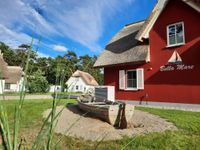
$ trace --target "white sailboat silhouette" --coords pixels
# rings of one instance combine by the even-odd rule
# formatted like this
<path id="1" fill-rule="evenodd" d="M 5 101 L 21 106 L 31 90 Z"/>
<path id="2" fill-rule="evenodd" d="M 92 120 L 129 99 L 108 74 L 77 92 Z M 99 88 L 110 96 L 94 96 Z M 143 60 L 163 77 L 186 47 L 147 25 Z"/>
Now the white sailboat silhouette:
<path id="1" fill-rule="evenodd" d="M 171 57 L 168 61 L 168 64 L 181 64 L 182 62 L 182 60 L 180 56 L 176 50 L 175 50 Z"/>

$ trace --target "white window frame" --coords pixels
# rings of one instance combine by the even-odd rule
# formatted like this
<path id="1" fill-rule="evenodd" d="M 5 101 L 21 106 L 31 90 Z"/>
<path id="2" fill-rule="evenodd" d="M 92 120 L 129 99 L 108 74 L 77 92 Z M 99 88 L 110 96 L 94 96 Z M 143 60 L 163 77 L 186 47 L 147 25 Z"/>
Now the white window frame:
<path id="1" fill-rule="evenodd" d="M 130 91 L 128 90 L 133 91 L 144 90 L 144 69 L 142 68 L 136 68 L 138 69 L 134 69 L 126 70 L 126 77 L 125 86 L 125 90 Z M 128 76 L 127 75 L 129 71 L 135 71 L 136 73 L 136 87 L 134 88 L 127 87 L 128 83 Z M 142 70 L 143 73 L 142 76 L 143 79 L 142 80 L 143 85 L 142 83 L 142 88 L 138 86 L 139 82 L 138 71 L 141 70 Z"/>
<path id="2" fill-rule="evenodd" d="M 167 25 L 166 29 L 167 27 L 167 47 L 171 47 L 183 45 L 185 44 L 185 33 L 184 26 L 184 22 L 182 21 L 183 22 L 179 22 L 172 24 Z M 175 41 L 177 41 L 176 36 L 176 25 L 178 24 L 182 24 L 183 32 L 183 42 L 182 43 L 170 44 L 169 41 L 169 26 L 173 26 L 174 24 L 175 28 Z"/>

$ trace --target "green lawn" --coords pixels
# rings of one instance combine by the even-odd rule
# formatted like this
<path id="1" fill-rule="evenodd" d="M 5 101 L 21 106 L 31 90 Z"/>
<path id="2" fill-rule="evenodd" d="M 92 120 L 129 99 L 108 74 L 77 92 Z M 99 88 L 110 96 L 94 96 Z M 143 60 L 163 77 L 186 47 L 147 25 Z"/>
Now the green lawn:
<path id="1" fill-rule="evenodd" d="M 48 99 L 50 100 L 46 99 L 48 100 L 25 100 L 23 107 L 22 116 L 22 121 L 21 123 L 22 127 L 26 128 L 38 126 L 38 127 L 41 126 L 43 120 L 42 119 L 42 111 L 43 113 L 46 109 L 51 108 L 52 104 L 52 100 Z M 15 106 L 18 102 L 17 100 L 8 100 L 3 102 L 7 109 L 9 117 L 11 122 L 13 119 Z M 59 105 L 65 105 L 68 103 L 73 103 L 76 101 L 72 99 L 68 100 L 64 99 L 61 99 L 58 104 Z"/>
<path id="2" fill-rule="evenodd" d="M 26 93 L 26 95 L 50 95 L 55 93 L 53 92 L 49 92 L 45 93 Z M 81 92 L 57 92 L 62 95 L 63 95 L 67 94 L 65 95 L 69 95 L 72 94 L 70 95 L 75 94 L 81 94 Z M 17 92 L 12 92 L 14 93 L 4 93 L 5 96 L 18 96 L 21 94 Z M 1 97 L 3 94 L 0 94 Z"/>
<path id="3" fill-rule="evenodd" d="M 169 110 L 157 109 L 149 108 L 137 107 L 137 109 L 149 112 L 153 114 L 158 115 L 174 123 L 178 127 L 179 131 L 167 131 L 163 133 L 152 133 L 131 138 L 124 137 L 124 139 L 115 141 L 109 141 L 100 143 L 96 149 L 98 142 L 85 141 L 81 139 L 77 139 L 68 137 L 65 137 L 62 141 L 58 149 L 81 150 L 99 149 L 102 150 L 116 150 L 121 149 L 131 141 L 133 141 L 125 149 L 129 150 L 142 149 L 140 150 L 151 149 L 155 149 L 160 150 L 164 149 L 168 150 L 169 149 L 173 150 L 175 149 L 186 150 L 190 150 L 200 149 L 200 112 L 194 112 L 174 110 Z M 24 109 L 22 114 L 23 118 L 21 123 L 23 124 L 23 129 L 27 129 L 31 130 L 35 128 L 39 128 L 42 123 L 42 112 L 47 109 L 51 107 L 52 100 L 27 100 L 24 104 Z M 10 120 L 12 120 L 12 115 L 14 110 L 14 106 L 17 101 L 4 101 L 8 109 Z M 60 105 L 65 105 L 68 103 L 75 103 L 75 100 L 61 100 Z M 60 137 L 60 135 L 56 135 L 56 139 Z"/>
<path id="4" fill-rule="evenodd" d="M 45 93 L 26 93 L 26 95 L 49 95 L 54 93 L 52 92 L 49 92 Z M 9 91 L 8 93 L 4 93 L 4 96 L 18 96 L 21 94 L 17 92 L 15 92 L 11 93 L 13 92 L 10 93 Z M 3 94 L 0 94 L 1 97 Z"/>

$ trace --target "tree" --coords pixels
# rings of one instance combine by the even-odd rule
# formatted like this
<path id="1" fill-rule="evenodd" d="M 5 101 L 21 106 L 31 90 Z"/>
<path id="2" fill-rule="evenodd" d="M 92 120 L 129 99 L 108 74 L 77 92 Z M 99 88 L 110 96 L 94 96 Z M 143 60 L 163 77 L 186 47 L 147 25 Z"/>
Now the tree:
<path id="1" fill-rule="evenodd" d="M 64 84 L 69 78 L 77 69 L 90 73 L 97 81 L 100 85 L 103 84 L 103 76 L 100 69 L 97 69 L 93 68 L 93 66 L 97 58 L 96 56 L 83 55 L 78 57 L 76 53 L 72 51 L 67 51 L 66 55 L 60 56 L 55 57 L 57 58 L 50 58 L 52 57 L 47 58 L 43 57 L 44 58 L 38 57 L 37 58 L 37 53 L 33 50 L 32 49 L 29 61 L 29 65 L 27 75 L 29 76 L 33 76 L 33 74 L 39 70 L 43 72 L 43 76 L 45 76 L 50 85 L 51 84 L 61 84 L 58 82 L 56 82 L 56 78 L 59 81 L 61 78 Z M 28 54 L 28 50 L 31 48 L 30 45 L 25 44 L 21 44 L 18 48 L 14 50 L 2 42 L 0 42 L 0 48 L 2 51 L 4 55 L 4 60 L 11 66 L 21 66 L 24 70 L 27 60 Z"/>
<path id="2" fill-rule="evenodd" d="M 41 70 L 37 70 L 37 71 L 33 73 L 34 74 L 28 76 L 28 86 L 27 88 L 29 93 L 41 93 L 48 92 L 49 90 L 49 85 L 47 79 L 46 81 L 46 77 L 42 76 L 44 75 L 42 71 Z"/>
<path id="3" fill-rule="evenodd" d="M 53 59 L 54 58 L 48 58 L 47 64 L 48 64 L 46 71 L 45 72 L 46 77 L 47 75 L 47 80 L 52 84 L 61 84 L 57 82 L 56 81 L 56 77 L 59 81 L 61 79 L 63 80 L 61 81 L 65 83 L 70 76 L 78 69 L 78 64 L 79 60 L 75 52 L 72 51 L 68 51 L 64 56 L 57 56 L 57 57 Z M 43 62 L 45 65 L 44 59 Z"/>
<path id="4" fill-rule="evenodd" d="M 65 61 L 67 66 L 65 68 L 66 77 L 69 78 L 78 68 L 79 59 L 78 58 L 75 52 L 71 51 L 68 51 L 64 56 L 64 57 L 66 61 Z"/>
<path id="5" fill-rule="evenodd" d="M 16 65 L 18 65 L 25 69 L 26 61 L 27 63 L 28 52 L 31 47 L 29 46 L 31 45 L 23 44 L 19 46 L 18 45 L 18 49 L 15 49 L 16 55 L 17 60 Z M 28 73 L 33 72 L 37 70 L 37 68 L 35 68 L 35 62 L 37 58 L 37 53 L 35 51 L 31 50 L 30 58 L 29 63 L 29 68 Z"/>
<path id="6" fill-rule="evenodd" d="M 17 59 L 15 58 L 17 58 L 15 52 L 8 46 L 4 43 L 2 42 L 0 42 L 0 49 L 3 54 L 4 61 L 5 60 L 8 64 L 9 65 L 14 66 L 16 63 Z"/>
<path id="7" fill-rule="evenodd" d="M 97 56 L 94 56 L 92 57 L 88 55 L 83 55 L 85 56 L 81 56 L 79 57 L 81 66 L 80 65 L 80 70 L 90 73 L 96 80 L 101 86 L 103 83 L 103 74 L 102 74 L 100 69 L 97 69 L 93 68 L 93 66 L 96 60 L 97 60 Z"/>

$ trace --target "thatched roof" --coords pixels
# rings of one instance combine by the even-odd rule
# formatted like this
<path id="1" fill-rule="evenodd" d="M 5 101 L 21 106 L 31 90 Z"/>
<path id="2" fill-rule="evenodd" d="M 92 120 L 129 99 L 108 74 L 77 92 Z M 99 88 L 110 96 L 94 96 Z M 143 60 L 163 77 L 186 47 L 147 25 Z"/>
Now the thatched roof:
<path id="1" fill-rule="evenodd" d="M 8 74 L 7 64 L 4 60 L 3 58 L 3 54 L 1 53 L 1 49 L 0 52 L 0 79 L 4 79 L 7 78 Z"/>
<path id="2" fill-rule="evenodd" d="M 8 68 L 8 77 L 5 81 L 5 83 L 15 84 L 20 81 L 20 80 L 24 73 L 23 72 L 22 68 L 18 66 L 10 66 L 6 67 Z"/>
<path id="3" fill-rule="evenodd" d="M 82 78 L 85 82 L 87 85 L 98 86 L 98 84 L 96 80 L 95 81 L 94 77 L 89 74 L 89 73 L 78 70 L 77 71 L 73 73 L 72 77 L 82 77 Z"/>
<path id="4" fill-rule="evenodd" d="M 131 63 L 133 62 L 137 63 L 146 62 L 149 60 L 149 47 L 147 43 L 142 43 L 135 39 L 135 37 L 143 25 L 144 23 L 144 21 L 140 21 L 142 22 L 139 22 L 127 25 L 112 38 L 105 48 L 105 49 L 98 58 L 94 65 L 94 67 L 101 67 L 119 64 Z"/>

